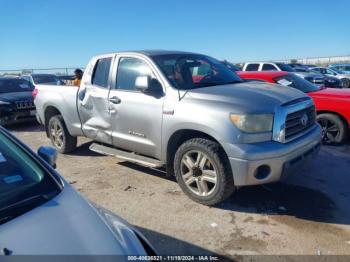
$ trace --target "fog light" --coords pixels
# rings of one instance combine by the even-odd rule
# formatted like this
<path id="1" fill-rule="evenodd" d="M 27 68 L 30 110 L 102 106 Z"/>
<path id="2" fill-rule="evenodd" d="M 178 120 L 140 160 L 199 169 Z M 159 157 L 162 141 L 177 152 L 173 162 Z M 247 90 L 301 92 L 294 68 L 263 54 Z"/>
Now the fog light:
<path id="1" fill-rule="evenodd" d="M 263 179 L 264 179 L 270 175 L 271 171 L 271 170 L 270 166 L 266 165 L 263 165 L 259 166 L 255 171 L 255 175 L 254 173 L 255 178 L 260 180 Z"/>

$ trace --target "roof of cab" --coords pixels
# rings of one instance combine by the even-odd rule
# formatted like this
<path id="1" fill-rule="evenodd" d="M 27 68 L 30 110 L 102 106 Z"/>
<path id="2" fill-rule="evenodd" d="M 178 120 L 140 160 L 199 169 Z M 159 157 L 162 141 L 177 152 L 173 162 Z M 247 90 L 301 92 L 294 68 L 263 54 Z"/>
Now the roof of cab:
<path id="1" fill-rule="evenodd" d="M 121 51 L 109 53 L 101 55 L 97 55 L 100 56 L 108 55 L 123 54 L 131 53 L 142 54 L 148 56 L 164 55 L 179 54 L 197 54 L 197 53 L 182 51 L 161 50 L 156 50 L 145 50 L 127 51 Z"/>

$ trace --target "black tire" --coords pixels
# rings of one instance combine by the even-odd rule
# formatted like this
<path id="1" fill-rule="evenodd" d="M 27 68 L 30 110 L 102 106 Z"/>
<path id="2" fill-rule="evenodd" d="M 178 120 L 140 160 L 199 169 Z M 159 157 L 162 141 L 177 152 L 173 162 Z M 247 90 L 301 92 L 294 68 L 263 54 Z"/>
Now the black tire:
<path id="1" fill-rule="evenodd" d="M 56 147 L 57 151 L 63 154 L 68 153 L 76 149 L 77 141 L 77 137 L 75 137 L 71 136 L 67 129 L 62 116 L 60 115 L 55 115 L 49 119 L 48 127 L 48 132 L 51 143 Z M 62 140 L 61 147 L 55 140 L 55 138 L 52 132 L 52 129 L 54 129 L 56 125 L 62 130 Z"/>
<path id="2" fill-rule="evenodd" d="M 343 89 L 344 88 L 350 88 L 350 79 L 344 78 L 342 79 L 341 80 Z"/>
<path id="3" fill-rule="evenodd" d="M 179 185 L 186 195 L 193 200 L 199 203 L 210 206 L 218 204 L 228 198 L 234 192 L 234 183 L 232 171 L 227 157 L 222 148 L 215 142 L 201 138 L 194 138 L 183 143 L 178 149 L 175 155 L 174 164 L 175 177 Z M 182 163 L 183 157 L 193 151 L 197 151 L 204 155 L 208 160 L 211 166 L 216 172 L 216 184 L 211 189 L 213 192 L 206 196 L 201 196 L 193 193 L 185 183 L 182 173 Z M 194 174 L 189 177 L 194 177 Z M 197 182 L 194 182 L 197 186 Z"/>
<path id="4" fill-rule="evenodd" d="M 324 144 L 340 144 L 344 142 L 347 138 L 348 132 L 348 127 L 346 123 L 337 115 L 330 113 L 322 113 L 317 115 L 317 120 L 320 125 L 321 125 L 322 131 L 322 139 Z"/>

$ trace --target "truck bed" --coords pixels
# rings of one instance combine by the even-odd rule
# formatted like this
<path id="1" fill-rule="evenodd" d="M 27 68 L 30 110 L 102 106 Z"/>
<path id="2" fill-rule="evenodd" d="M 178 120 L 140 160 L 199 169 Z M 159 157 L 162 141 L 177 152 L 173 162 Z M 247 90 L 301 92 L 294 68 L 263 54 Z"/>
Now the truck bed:
<path id="1" fill-rule="evenodd" d="M 45 115 L 57 111 L 62 115 L 66 122 L 66 126 L 69 132 L 73 136 L 78 136 L 83 135 L 81 127 L 81 124 L 77 108 L 77 96 L 79 88 L 75 86 L 57 85 L 36 85 L 37 93 L 36 97 L 34 101 L 37 111 L 37 115 L 41 123 L 44 124 L 46 120 Z"/>

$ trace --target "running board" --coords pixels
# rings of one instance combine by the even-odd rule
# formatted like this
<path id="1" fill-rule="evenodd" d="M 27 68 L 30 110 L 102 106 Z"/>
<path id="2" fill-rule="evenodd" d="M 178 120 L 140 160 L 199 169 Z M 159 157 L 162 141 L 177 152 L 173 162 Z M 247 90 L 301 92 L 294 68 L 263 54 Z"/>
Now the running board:
<path id="1" fill-rule="evenodd" d="M 149 167 L 156 168 L 161 167 L 165 164 L 164 163 L 158 160 L 144 156 L 139 155 L 134 153 L 135 152 L 129 152 L 111 147 L 99 144 L 94 143 L 90 145 L 89 149 L 94 152 L 106 155 L 114 156 L 120 159 L 139 164 Z"/>

